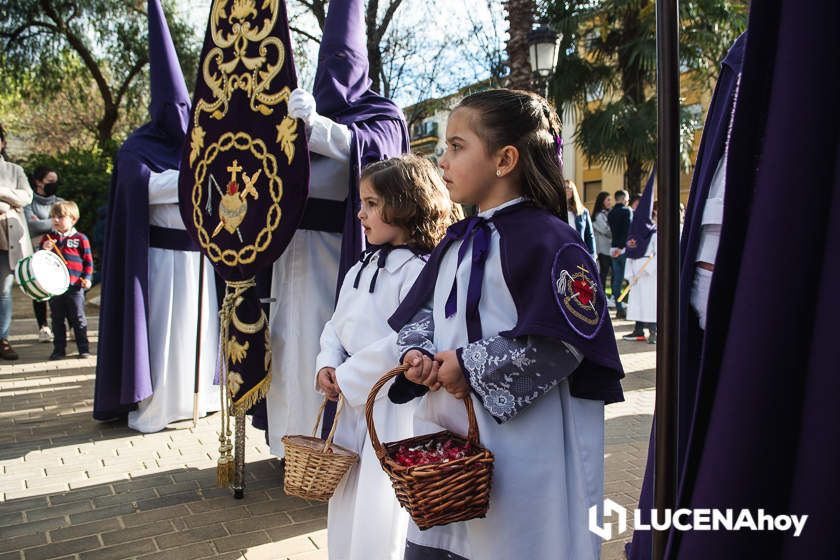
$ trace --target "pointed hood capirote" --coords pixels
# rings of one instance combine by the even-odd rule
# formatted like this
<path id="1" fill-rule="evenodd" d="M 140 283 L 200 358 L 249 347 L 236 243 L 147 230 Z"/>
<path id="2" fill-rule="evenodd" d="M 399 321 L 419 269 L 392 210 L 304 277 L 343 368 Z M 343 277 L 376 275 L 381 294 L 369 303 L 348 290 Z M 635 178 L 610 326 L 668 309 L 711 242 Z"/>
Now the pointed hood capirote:
<path id="1" fill-rule="evenodd" d="M 121 148 L 121 152 L 131 153 L 157 172 L 167 169 L 175 169 L 179 168 L 181 149 L 185 141 L 190 112 L 190 98 L 162 6 L 160 0 L 148 0 L 148 29 L 151 99 L 149 107 L 150 121 L 130 134 Z"/>
<path id="2" fill-rule="evenodd" d="M 330 0 L 325 22 L 313 90 L 318 113 L 343 124 L 378 117 L 387 117 L 403 119 L 402 111 L 390 100 L 371 90 L 364 4 L 363 0 Z"/>
<path id="3" fill-rule="evenodd" d="M 655 166 L 650 174 L 640 201 L 633 215 L 633 219 L 630 226 L 626 246 L 626 254 L 627 258 L 636 259 L 644 257 L 651 238 L 656 231 L 656 226 L 652 217 L 654 188 L 656 169 Z"/>
<path id="4" fill-rule="evenodd" d="M 190 99 L 170 31 L 165 18 L 160 0 L 148 0 L 148 9 L 150 78 L 151 92 L 151 100 L 149 110 L 152 122 L 158 129 L 163 130 L 174 140 L 183 141 L 187 130 L 190 108 Z"/>

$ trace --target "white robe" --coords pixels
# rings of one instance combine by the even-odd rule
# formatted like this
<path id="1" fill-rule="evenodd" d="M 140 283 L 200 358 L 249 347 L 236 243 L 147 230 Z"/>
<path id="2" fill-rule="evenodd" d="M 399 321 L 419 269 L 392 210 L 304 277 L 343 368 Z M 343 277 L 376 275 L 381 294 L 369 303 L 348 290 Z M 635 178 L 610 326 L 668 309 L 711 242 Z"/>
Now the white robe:
<path id="1" fill-rule="evenodd" d="M 328 547 L 330 560 L 400 560 L 403 556 L 409 514 L 398 503 L 387 475 L 383 471 L 367 436 L 365 417 L 365 403 L 372 386 L 383 374 L 398 364 L 399 358 L 395 343 L 396 335 L 386 322 L 408 292 L 426 262 L 407 249 L 394 249 L 388 257 L 384 268 L 379 271 L 374 293 L 369 293 L 369 286 L 377 267 L 376 256 L 363 270 L 357 290 L 353 285 L 362 263 L 355 264 L 345 276 L 334 315 L 324 327 L 320 342 L 321 351 L 316 360 L 315 373 L 324 367 L 336 367 L 336 377 L 345 399 L 335 437 L 335 442 L 360 454 L 360 465 L 352 469 L 329 502 L 328 523 Z M 393 405 L 386 396 L 390 384 L 380 389 L 374 410 L 374 420 L 380 442 L 386 443 L 410 437 L 414 405 Z"/>
<path id="2" fill-rule="evenodd" d="M 648 323 L 656 323 L 657 319 L 657 268 L 656 245 L 656 233 L 651 237 L 644 257 L 636 259 L 626 259 L 625 278 L 629 281 L 639 273 L 639 278 L 628 294 L 627 319 L 631 321 L 638 321 Z M 643 264 L 650 259 L 649 265 Z"/>
<path id="3" fill-rule="evenodd" d="M 279 457 L 284 456 L 281 438 L 287 434 L 310 434 L 321 401 L 318 394 L 312 391 L 312 373 L 319 350 L 319 339 L 323 326 L 330 318 L 334 309 L 341 245 L 341 234 L 298 229 L 280 259 L 274 262 L 271 295 L 276 301 L 271 304 L 270 327 L 272 354 L 272 382 L 267 395 L 267 417 L 270 452 Z M 312 158 L 309 197 L 342 201 L 347 198 L 349 179 L 349 129 L 334 122 L 332 128 L 324 128 L 324 119 L 318 119 L 319 124 L 309 135 L 309 147 L 316 156 Z"/>
<path id="4" fill-rule="evenodd" d="M 129 412 L 128 425 L 133 429 L 147 433 L 160 431 L 173 421 L 193 418 L 198 279 L 201 256 L 198 252 L 172 250 L 149 247 L 149 355 L 153 395 L 139 403 L 136 410 Z M 219 387 L 213 384 L 218 348 L 218 309 L 212 265 L 205 263 L 202 322 L 202 340 L 199 385 L 199 417 L 220 409 Z M 170 170 L 159 174 L 152 173 L 149 181 L 150 225 L 174 229 L 185 230 L 178 207 L 178 170 Z"/>
<path id="5" fill-rule="evenodd" d="M 604 401 L 579 399 L 570 395 L 568 380 L 564 380 L 508 422 L 499 425 L 478 401 L 474 403 L 481 443 L 493 453 L 495 458 L 489 509 L 486 517 L 420 531 L 412 521 L 407 538 L 412 543 L 444 550 L 472 560 L 519 559 L 562 559 L 587 560 L 599 558 L 601 539 L 588 530 L 588 508 L 603 501 L 604 453 Z M 465 313 L 470 266 L 456 267 L 460 243 L 453 243 L 443 258 L 435 287 L 433 305 L 436 351 L 456 349 L 468 343 Z M 517 310 L 502 274 L 498 233 L 491 223 L 492 237 L 486 262 L 479 308 L 483 337 L 488 338 L 513 327 L 517 321 Z M 414 416 L 414 430 L 417 436 L 446 429 L 464 435 L 468 432 L 465 405 L 443 389 L 423 397 Z M 457 269 L 457 313 L 446 319 L 444 308 Z M 485 218 L 516 200 L 479 214 Z M 471 263 L 471 246 L 462 263 Z"/>

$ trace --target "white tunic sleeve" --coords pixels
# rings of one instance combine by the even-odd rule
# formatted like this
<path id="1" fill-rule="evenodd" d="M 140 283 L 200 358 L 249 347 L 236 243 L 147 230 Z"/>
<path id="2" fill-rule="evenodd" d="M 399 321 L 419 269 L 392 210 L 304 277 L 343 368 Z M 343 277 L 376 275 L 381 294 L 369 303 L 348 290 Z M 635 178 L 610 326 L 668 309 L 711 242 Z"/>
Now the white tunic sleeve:
<path id="1" fill-rule="evenodd" d="M 319 115 L 314 120 L 309 131 L 309 149 L 316 153 L 338 161 L 345 162 L 349 160 L 349 156 L 351 139 L 351 132 L 347 126 L 337 123 L 325 117 Z"/>
<path id="2" fill-rule="evenodd" d="M 179 170 L 171 169 L 160 173 L 150 172 L 149 185 L 149 205 L 168 204 L 178 204 L 178 186 Z"/>

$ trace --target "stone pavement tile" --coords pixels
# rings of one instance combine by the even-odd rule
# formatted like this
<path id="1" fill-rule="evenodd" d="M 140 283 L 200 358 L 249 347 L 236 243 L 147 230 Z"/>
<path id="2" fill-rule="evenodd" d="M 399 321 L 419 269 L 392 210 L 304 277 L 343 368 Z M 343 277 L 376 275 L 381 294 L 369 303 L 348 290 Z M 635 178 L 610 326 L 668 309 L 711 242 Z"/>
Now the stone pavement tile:
<path id="1" fill-rule="evenodd" d="M 119 482 L 113 484 L 114 491 L 118 493 L 122 492 L 135 491 L 148 488 L 157 488 L 165 485 L 174 483 L 172 475 L 160 475 L 135 479 L 125 482 Z"/>
<path id="2" fill-rule="evenodd" d="M 252 547 L 248 548 L 245 552 L 245 556 L 246 560 L 274 560 L 289 557 L 298 554 L 317 550 L 311 540 L 305 536 L 300 536 L 280 541 Z"/>
<path id="3" fill-rule="evenodd" d="M 114 518 L 107 519 L 81 524 L 75 524 L 71 526 L 49 531 L 50 542 L 59 542 L 74 539 L 85 536 L 94 535 L 110 531 L 122 529 L 118 519 Z"/>
<path id="4" fill-rule="evenodd" d="M 140 555 L 151 553 L 157 551 L 157 547 L 152 539 L 147 539 L 122 544 L 81 553 L 79 556 L 80 560 L 122 560 Z"/>
<path id="5" fill-rule="evenodd" d="M 11 500 L 8 500 L 4 502 L 0 502 L 0 506 L 4 512 L 21 511 L 31 509 L 50 505 L 47 496 L 38 496 L 35 497 Z"/>
<path id="6" fill-rule="evenodd" d="M 327 549 L 327 530 L 321 530 L 308 534 L 309 537 L 313 542 L 317 548 L 322 549 Z"/>
<path id="7" fill-rule="evenodd" d="M 23 535 L 29 535 L 47 531 L 53 529 L 63 527 L 69 524 L 65 518 L 54 518 L 44 520 L 26 523 L 5 527 L 0 527 L 0 539 L 5 539 Z"/>
<path id="8" fill-rule="evenodd" d="M 326 529 L 326 518 L 322 519 L 317 519 L 291 525 L 270 529 L 266 531 L 271 538 L 273 542 L 275 542 L 305 534 Z"/>
<path id="9" fill-rule="evenodd" d="M 203 513 L 218 509 L 229 508 L 231 504 L 231 498 L 228 491 L 226 495 L 207 499 L 187 504 L 187 506 L 193 514 Z M 268 500 L 267 492 L 257 491 L 247 492 L 241 500 L 236 500 L 239 504 L 247 506 Z M 202 495 L 206 496 L 206 492 L 202 490 Z"/>
<path id="10" fill-rule="evenodd" d="M 45 533 L 39 533 L 37 534 L 21 536 L 13 538 L 8 538 L 0 539 L 0 552 L 18 551 L 26 548 L 40 545 L 47 544 L 47 538 Z"/>
<path id="11" fill-rule="evenodd" d="M 296 497 L 286 496 L 281 498 L 258 503 L 252 504 L 246 506 L 250 513 L 255 516 L 301 509 L 310 506 L 310 502 Z"/>
<path id="12" fill-rule="evenodd" d="M 170 549 L 155 553 L 138 557 L 138 560 L 194 560 L 209 557 L 215 557 L 215 552 L 212 546 L 208 543 L 197 543 L 177 548 Z"/>
<path id="13" fill-rule="evenodd" d="M 112 518 L 117 516 L 130 514 L 136 511 L 134 507 L 131 503 L 127 503 L 109 507 L 94 509 L 87 512 L 72 514 L 70 516 L 70 520 L 72 524 L 76 524 L 85 523 L 93 521 Z"/>
<path id="14" fill-rule="evenodd" d="M 91 511 L 94 505 L 88 500 L 83 501 L 71 502 L 65 504 L 30 510 L 26 511 L 26 516 L 29 521 L 35 521 L 52 518 L 61 517 L 72 514 Z"/>
<path id="15" fill-rule="evenodd" d="M 177 505 L 177 506 L 144 512 L 140 512 L 122 517 L 123 522 L 126 527 L 134 527 L 155 521 L 166 519 L 170 519 L 178 517 L 183 517 L 189 514 L 189 510 L 183 505 Z"/>
<path id="16" fill-rule="evenodd" d="M 296 524 L 318 518 L 326 518 L 327 514 L 327 504 L 321 504 L 297 510 L 289 511 L 288 514 Z"/>
<path id="17" fill-rule="evenodd" d="M 4 513 L 0 514 L 0 526 L 15 525 L 24 521 L 24 516 L 23 512 L 18 511 L 16 512 L 12 512 Z"/>
<path id="18" fill-rule="evenodd" d="M 162 497 L 168 495 L 191 491 L 196 489 L 199 487 L 195 480 L 190 480 L 186 481 L 180 482 L 174 484 L 161 486 L 156 489 L 158 494 Z"/>
<path id="19" fill-rule="evenodd" d="M 262 516 L 228 521 L 223 523 L 231 535 L 248 532 L 256 530 L 270 529 L 275 527 L 279 527 L 292 524 L 291 518 L 285 513 L 279 513 Z"/>
<path id="20" fill-rule="evenodd" d="M 190 528 L 200 527 L 206 525 L 228 521 L 235 519 L 246 519 L 252 516 L 243 505 L 238 507 L 228 507 L 189 516 L 183 518 L 185 525 Z M 234 503 L 232 499 L 228 498 L 228 504 Z"/>
<path id="21" fill-rule="evenodd" d="M 23 553 L 20 551 L 10 551 L 12 552 L 0 553 L 0 560 L 21 560 L 23 557 Z"/>
<path id="22" fill-rule="evenodd" d="M 328 552 L 325 550 L 317 550 L 315 551 L 307 552 L 290 556 L 288 560 L 328 560 Z"/>
<path id="23" fill-rule="evenodd" d="M 99 539 L 95 536 L 88 536 L 82 538 L 30 548 L 24 551 L 25 560 L 44 560 L 75 553 L 96 549 L 101 546 Z"/>
<path id="24" fill-rule="evenodd" d="M 272 541 L 266 532 L 262 531 L 254 531 L 256 532 L 245 533 L 226 537 L 212 540 L 218 552 L 229 552 L 237 550 L 242 550 L 268 543 Z"/>
<path id="25" fill-rule="evenodd" d="M 215 524 L 160 536 L 155 538 L 159 548 L 164 549 L 174 548 L 196 543 L 204 542 L 208 542 L 213 539 L 225 537 L 228 533 L 222 524 Z"/>
<path id="26" fill-rule="evenodd" d="M 127 492 L 110 495 L 98 496 L 93 499 L 94 506 L 98 508 L 127 503 L 134 503 L 143 500 L 155 498 L 157 495 L 154 488 L 148 488 L 132 492 Z"/>
<path id="27" fill-rule="evenodd" d="M 170 520 L 162 520 L 160 521 L 147 524 L 128 529 L 120 529 L 108 532 L 105 532 L 100 535 L 103 543 L 107 546 L 133 541 L 149 537 L 154 537 L 171 533 L 176 530 Z"/>
<path id="28" fill-rule="evenodd" d="M 49 496 L 49 501 L 51 505 L 57 505 L 65 503 L 83 500 L 93 499 L 98 508 L 97 498 L 113 495 L 113 488 L 107 484 L 100 486 L 96 486 L 81 490 L 60 494 L 56 494 Z"/>
<path id="29" fill-rule="evenodd" d="M 156 509 L 169 507 L 190 502 L 201 499 L 197 490 L 194 489 L 187 492 L 182 492 L 177 494 L 173 494 L 147 500 L 139 501 L 137 504 L 138 509 L 142 511 L 147 511 Z"/>

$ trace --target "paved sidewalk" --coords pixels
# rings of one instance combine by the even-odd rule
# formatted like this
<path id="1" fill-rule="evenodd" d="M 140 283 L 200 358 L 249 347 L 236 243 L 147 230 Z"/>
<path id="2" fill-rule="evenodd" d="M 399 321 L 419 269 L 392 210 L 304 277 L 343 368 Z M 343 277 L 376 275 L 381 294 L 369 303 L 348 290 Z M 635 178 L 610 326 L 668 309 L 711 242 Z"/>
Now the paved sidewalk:
<path id="1" fill-rule="evenodd" d="M 0 560 L 205 559 L 326 559 L 326 505 L 286 496 L 282 489 L 282 466 L 269 453 L 261 432 L 249 428 L 247 450 L 247 483 L 245 500 L 234 500 L 229 491 L 215 486 L 218 415 L 201 419 L 195 429 L 188 420 L 156 434 L 141 434 L 128 429 L 124 423 L 97 423 L 91 417 L 95 357 L 83 361 L 74 357 L 58 362 L 46 362 L 52 345 L 38 344 L 30 303 L 16 292 L 11 341 L 22 357 L 18 362 L 0 362 Z M 653 403 L 654 346 L 618 341 L 626 371 L 626 402 L 606 408 L 606 495 L 626 507 L 635 507 L 644 469 Z M 604 544 L 604 560 L 623 558 L 622 548 L 628 533 Z M 90 334 L 94 347 L 97 335 L 97 310 L 89 307 Z M 629 331 L 630 323 L 617 323 L 618 336 Z"/>

